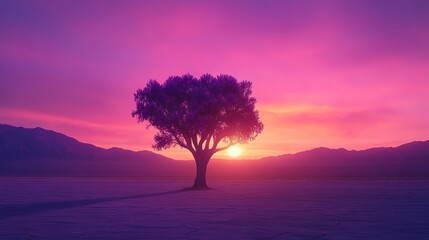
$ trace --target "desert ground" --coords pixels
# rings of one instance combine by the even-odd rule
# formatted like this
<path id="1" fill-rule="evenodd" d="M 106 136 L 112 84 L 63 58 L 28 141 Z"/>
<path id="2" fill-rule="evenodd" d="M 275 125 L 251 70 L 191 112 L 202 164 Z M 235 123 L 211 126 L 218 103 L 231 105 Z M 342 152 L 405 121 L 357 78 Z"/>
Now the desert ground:
<path id="1" fill-rule="evenodd" d="M 197 191 L 187 191 L 182 189 L 191 184 L 191 180 L 133 180 L 115 179 L 3 178 L 0 181 L 0 239 L 41 239 L 45 240 L 62 239 L 86 239 L 90 240 L 107 239 L 357 239 L 429 239 L 429 181 L 421 180 L 391 181 L 304 181 L 224 181 L 216 180 L 208 181 L 213 190 Z"/>

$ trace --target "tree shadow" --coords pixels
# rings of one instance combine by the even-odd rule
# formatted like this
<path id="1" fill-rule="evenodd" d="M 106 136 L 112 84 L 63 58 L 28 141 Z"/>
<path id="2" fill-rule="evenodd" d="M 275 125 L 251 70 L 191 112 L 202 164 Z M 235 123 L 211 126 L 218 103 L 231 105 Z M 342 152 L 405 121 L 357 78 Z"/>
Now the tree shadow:
<path id="1" fill-rule="evenodd" d="M 107 202 L 117 201 L 122 200 L 142 198 L 152 197 L 164 195 L 175 194 L 190 191 L 186 189 L 176 190 L 164 192 L 127 196 L 118 197 L 102 198 L 83 199 L 71 200 L 60 201 L 44 202 L 24 203 L 16 204 L 0 204 L 0 220 L 3 219 L 19 216 L 31 215 L 31 214 L 55 210 L 73 208 Z"/>

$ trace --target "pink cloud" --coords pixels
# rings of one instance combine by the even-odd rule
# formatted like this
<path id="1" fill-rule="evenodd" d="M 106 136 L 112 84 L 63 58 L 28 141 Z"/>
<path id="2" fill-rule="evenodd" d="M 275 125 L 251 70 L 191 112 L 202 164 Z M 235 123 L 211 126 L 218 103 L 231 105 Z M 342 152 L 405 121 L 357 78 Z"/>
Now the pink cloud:
<path id="1" fill-rule="evenodd" d="M 283 106 L 281 110 L 271 109 L 264 110 L 265 114 L 272 118 L 271 122 L 293 128 L 309 127 L 318 129 L 323 128 L 332 130 L 332 135 L 336 133 L 344 137 L 357 137 L 370 130 L 373 130 L 381 125 L 385 122 L 391 122 L 397 113 L 392 109 L 355 109 L 347 108 L 343 109 L 334 107 L 324 106 Z"/>

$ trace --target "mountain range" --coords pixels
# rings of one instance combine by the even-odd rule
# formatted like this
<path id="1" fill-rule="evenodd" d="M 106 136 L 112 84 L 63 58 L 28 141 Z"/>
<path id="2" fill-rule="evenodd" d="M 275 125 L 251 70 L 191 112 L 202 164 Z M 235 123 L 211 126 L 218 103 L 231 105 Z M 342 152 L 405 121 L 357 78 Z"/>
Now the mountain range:
<path id="1" fill-rule="evenodd" d="M 105 149 L 90 144 L 84 143 L 60 133 L 40 128 L 26 128 L 0 124 L 0 176 L 75 177 L 126 177 L 149 178 L 190 178 L 194 177 L 195 167 L 193 161 L 179 161 L 148 151 L 134 151 L 118 148 Z M 417 141 L 394 147 L 373 148 L 361 151 L 341 149 L 318 148 L 293 154 L 288 154 L 263 158 L 255 160 L 243 160 L 237 161 L 213 159 L 209 165 L 207 178 L 230 179 L 324 179 L 339 178 L 343 179 L 360 178 L 382 179 L 389 178 L 429 178 L 429 141 Z"/>

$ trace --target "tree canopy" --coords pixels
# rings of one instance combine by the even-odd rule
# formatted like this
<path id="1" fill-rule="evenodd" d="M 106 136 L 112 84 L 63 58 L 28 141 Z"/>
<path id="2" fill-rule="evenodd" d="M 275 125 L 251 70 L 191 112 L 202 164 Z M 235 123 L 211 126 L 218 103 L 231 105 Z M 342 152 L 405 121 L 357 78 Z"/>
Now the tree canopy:
<path id="1" fill-rule="evenodd" d="M 144 89 L 138 89 L 134 96 L 136 105 L 136 109 L 132 112 L 132 116 L 137 118 L 139 122 L 148 122 L 148 127 L 155 127 L 158 131 L 154 138 L 155 142 L 153 146 L 157 151 L 178 145 L 189 150 L 192 154 L 197 164 L 197 178 L 194 186 L 206 187 L 205 182 L 205 169 L 209 160 L 216 152 L 226 149 L 230 146 L 239 143 L 246 143 L 255 139 L 258 134 L 263 130 L 263 125 L 255 108 L 256 100 L 252 95 L 252 83 L 248 81 L 239 81 L 231 75 L 219 75 L 215 77 L 209 74 L 203 75 L 198 79 L 189 74 L 181 76 L 171 76 L 164 83 L 160 83 L 155 80 L 149 80 Z M 197 183 L 200 174 L 202 180 Z"/>
<path id="2" fill-rule="evenodd" d="M 136 110 L 132 112 L 133 117 L 137 117 L 139 122 L 147 121 L 151 125 L 160 131 L 155 136 L 155 143 L 153 147 L 158 150 L 164 149 L 178 145 L 189 150 L 193 153 L 197 151 L 206 150 L 217 152 L 237 143 L 246 143 L 254 139 L 263 130 L 263 125 L 260 120 L 258 112 L 255 108 L 256 99 L 252 95 L 252 83 L 248 81 L 239 82 L 231 75 L 221 75 L 214 77 L 208 74 L 203 75 L 198 79 L 188 74 L 187 75 L 170 77 L 162 84 L 154 80 L 150 80 L 144 89 L 139 89 L 135 94 Z M 221 141 L 225 142 L 227 146 L 219 147 Z"/>

